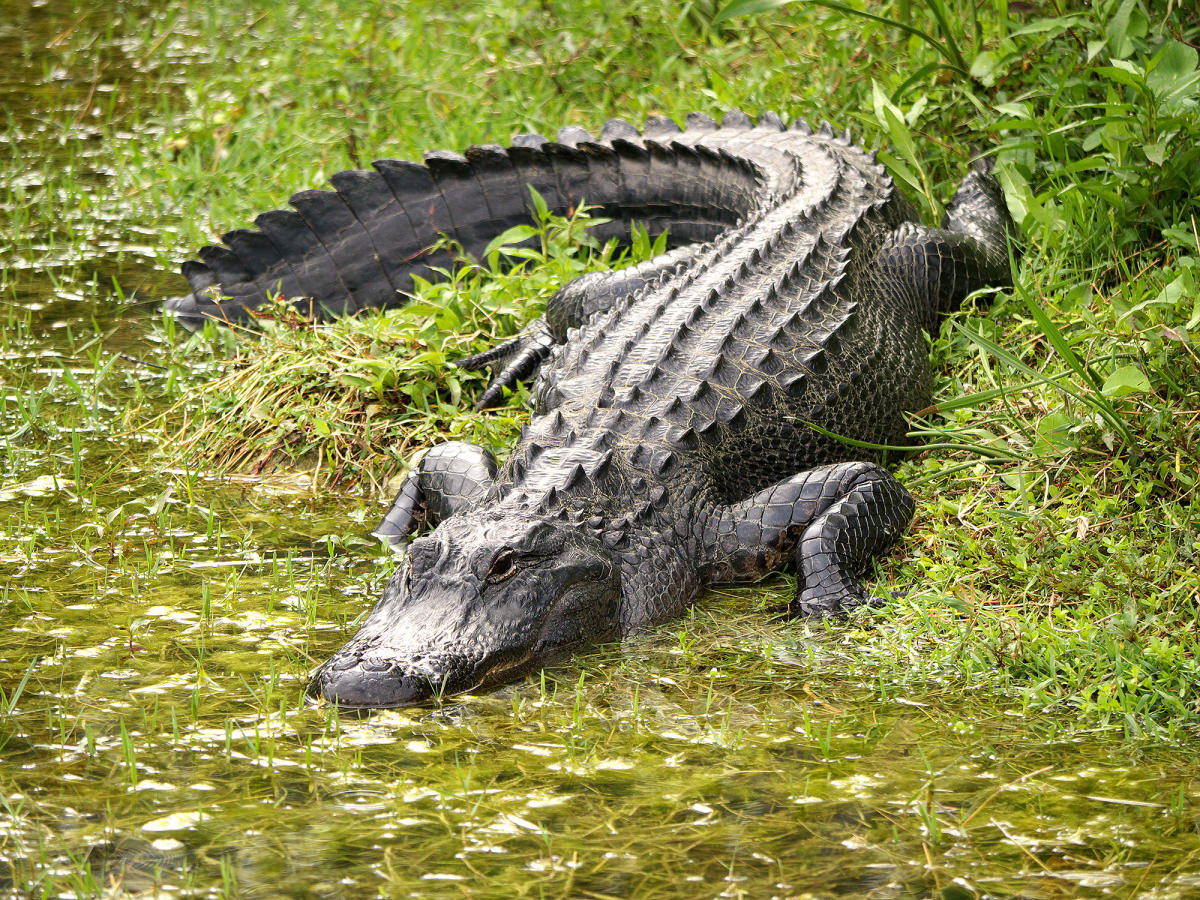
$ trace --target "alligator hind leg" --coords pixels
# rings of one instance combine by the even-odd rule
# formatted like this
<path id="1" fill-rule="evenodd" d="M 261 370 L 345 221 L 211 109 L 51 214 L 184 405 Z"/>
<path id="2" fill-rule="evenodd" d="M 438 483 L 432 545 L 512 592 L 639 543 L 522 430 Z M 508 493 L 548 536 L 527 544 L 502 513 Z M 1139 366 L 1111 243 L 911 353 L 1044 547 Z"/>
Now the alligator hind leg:
<path id="1" fill-rule="evenodd" d="M 793 562 L 799 575 L 797 594 L 789 606 L 789 615 L 834 615 L 866 602 L 869 597 L 860 580 L 874 560 L 894 542 L 913 516 L 915 503 L 904 487 L 882 468 L 870 463 L 844 463 L 816 468 L 781 481 L 745 500 L 724 508 L 706 534 L 706 541 L 713 555 L 712 582 L 750 581 Z"/>
<path id="2" fill-rule="evenodd" d="M 1006 286 L 1010 284 L 1009 239 L 1017 233 L 1007 209 L 1001 188 L 990 172 L 990 163 L 981 160 L 976 162 L 956 192 L 947 209 L 942 228 L 933 228 L 908 222 L 899 225 L 882 245 L 876 260 L 879 283 L 902 293 L 915 289 L 918 298 L 917 307 L 927 331 L 936 331 L 939 316 L 957 309 L 970 293 L 988 286 Z"/>
<path id="3" fill-rule="evenodd" d="M 421 524 L 435 525 L 444 519 L 477 503 L 491 485 L 497 472 L 497 465 L 490 451 L 473 443 L 458 441 L 451 441 L 433 446 L 422 458 L 403 483 L 389 511 L 373 533 L 398 549 L 406 545 L 409 534 Z"/>

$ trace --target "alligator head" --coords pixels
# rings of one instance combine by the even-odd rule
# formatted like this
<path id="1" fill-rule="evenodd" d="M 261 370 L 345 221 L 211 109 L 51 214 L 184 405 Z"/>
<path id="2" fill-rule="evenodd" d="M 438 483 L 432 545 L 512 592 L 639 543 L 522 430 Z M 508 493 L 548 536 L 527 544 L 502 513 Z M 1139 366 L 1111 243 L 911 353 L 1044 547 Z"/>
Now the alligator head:
<path id="1" fill-rule="evenodd" d="M 614 638 L 619 634 L 620 567 L 602 542 L 580 529 L 532 515 L 472 509 L 443 521 L 433 532 L 412 542 L 407 556 L 358 633 L 315 673 L 308 691 L 344 708 L 387 708 L 414 704 L 438 696 L 501 683 L 549 660 L 572 646 Z"/>

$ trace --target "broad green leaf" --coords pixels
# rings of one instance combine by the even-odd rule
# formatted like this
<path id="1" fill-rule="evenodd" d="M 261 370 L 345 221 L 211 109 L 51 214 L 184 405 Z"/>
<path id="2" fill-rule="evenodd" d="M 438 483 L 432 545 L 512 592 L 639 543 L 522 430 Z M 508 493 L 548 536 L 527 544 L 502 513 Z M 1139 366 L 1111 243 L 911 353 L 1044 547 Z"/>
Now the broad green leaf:
<path id="1" fill-rule="evenodd" d="M 504 250 L 512 245 L 518 244 L 538 234 L 537 229 L 529 225 L 517 225 L 511 227 L 491 240 L 483 252 L 483 257 L 487 257 L 496 251 Z"/>
<path id="2" fill-rule="evenodd" d="M 1166 151 L 1168 142 L 1164 139 L 1153 143 L 1147 144 L 1143 147 L 1143 151 L 1147 159 L 1152 163 L 1158 166 L 1162 166 L 1166 158 Z"/>
<path id="3" fill-rule="evenodd" d="M 1149 65 L 1145 81 L 1161 104 L 1172 110 L 1178 109 L 1188 101 L 1192 100 L 1200 87 L 1200 73 L 1197 69 L 1199 56 L 1196 49 L 1178 41 L 1170 41 L 1154 58 Z"/>
<path id="4" fill-rule="evenodd" d="M 1115 59 L 1121 59 L 1130 55 L 1135 49 L 1132 39 L 1144 37 L 1149 23 L 1137 4 L 1137 0 L 1124 0 L 1106 27 L 1105 31 L 1110 52 Z"/>
<path id="5" fill-rule="evenodd" d="M 549 207 L 542 195 L 531 185 L 527 185 L 537 214 L 540 221 L 544 221 L 549 216 Z"/>
<path id="6" fill-rule="evenodd" d="M 922 193 L 922 187 L 917 177 L 903 161 L 889 153 L 882 151 L 878 155 L 880 159 L 895 178 L 901 181 L 916 194 Z"/>
<path id="7" fill-rule="evenodd" d="M 1058 17 L 1037 19 L 1022 27 L 1008 33 L 1009 38 L 1030 34 L 1044 34 L 1049 33 L 1058 34 L 1075 27 L 1086 26 L 1089 22 L 1089 16 L 1084 13 L 1075 13 Z"/>
<path id="8" fill-rule="evenodd" d="M 729 108 L 736 106 L 735 97 L 728 84 L 724 78 L 714 70 L 710 69 L 707 74 L 713 97 L 717 102 L 720 107 Z"/>
<path id="9" fill-rule="evenodd" d="M 1126 365 L 1118 368 L 1109 375 L 1101 389 L 1102 394 L 1109 397 L 1121 397 L 1129 394 L 1150 392 L 1152 388 L 1146 374 L 1136 365 Z"/>
<path id="10" fill-rule="evenodd" d="M 1138 303 L 1131 307 L 1120 316 L 1120 321 L 1150 306 L 1162 306 L 1173 309 L 1182 298 L 1195 295 L 1195 286 L 1193 277 L 1191 272 L 1185 270 L 1168 284 L 1156 295 L 1152 298 Z M 1194 327 L 1190 322 L 1186 328 Z"/>
<path id="11" fill-rule="evenodd" d="M 1131 64 L 1121 65 L 1098 66 L 1094 71 L 1098 74 L 1102 75 L 1115 83 L 1131 86 L 1144 91 L 1146 87 L 1145 78 L 1140 68 Z M 1113 63 L 1120 63 L 1125 61 L 1117 60 Z"/>
<path id="12" fill-rule="evenodd" d="M 1031 115 L 1028 104 L 1024 102 L 1007 102 L 994 105 L 995 110 L 1003 115 L 1007 115 L 1018 119 L 1027 120 L 1031 118 Z"/>
<path id="13" fill-rule="evenodd" d="M 1070 444 L 1069 430 L 1076 422 L 1075 418 L 1070 418 L 1059 410 L 1055 410 L 1042 417 L 1037 425 L 1037 429 L 1039 440 L 1049 445 L 1057 445 L 1061 446 Z"/>
<path id="14" fill-rule="evenodd" d="M 872 90 L 874 111 L 878 122 L 886 130 L 893 145 L 900 156 L 915 168 L 917 164 L 916 148 L 902 111 L 889 100 L 877 83 L 872 81 Z"/>
<path id="15" fill-rule="evenodd" d="M 999 54 L 993 51 L 983 51 L 976 56 L 970 67 L 970 74 L 986 86 L 991 86 L 994 82 L 993 74 L 1000 62 Z"/>

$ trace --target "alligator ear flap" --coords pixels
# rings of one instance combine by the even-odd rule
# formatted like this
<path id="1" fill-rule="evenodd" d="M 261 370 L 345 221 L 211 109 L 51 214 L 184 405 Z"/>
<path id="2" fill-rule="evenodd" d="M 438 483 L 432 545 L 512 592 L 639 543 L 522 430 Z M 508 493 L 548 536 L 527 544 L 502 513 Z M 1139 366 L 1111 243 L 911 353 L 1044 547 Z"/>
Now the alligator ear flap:
<path id="1" fill-rule="evenodd" d="M 685 131 L 709 131 L 714 130 L 718 127 L 716 121 L 709 116 L 701 112 L 696 111 L 688 113 L 685 122 Z"/>

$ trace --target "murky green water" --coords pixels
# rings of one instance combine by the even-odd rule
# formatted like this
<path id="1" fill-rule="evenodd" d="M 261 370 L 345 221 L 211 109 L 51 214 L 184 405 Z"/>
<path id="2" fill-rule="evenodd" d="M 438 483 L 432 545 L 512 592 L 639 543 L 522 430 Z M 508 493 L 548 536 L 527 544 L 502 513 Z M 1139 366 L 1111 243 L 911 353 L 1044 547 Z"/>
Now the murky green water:
<path id="1" fill-rule="evenodd" d="M 199 474 L 155 469 L 153 416 L 172 405 L 172 386 L 189 375 L 175 363 L 155 324 L 157 301 L 182 284 L 172 270 L 171 219 L 154 229 L 132 227 L 108 151 L 129 111 L 155 101 L 130 89 L 141 78 L 170 91 L 171 79 L 142 58 L 159 7 L 134 4 L 121 13 L 0 0 L 0 104 L 8 121 L 0 144 L 0 634 L 0 889 L 5 895 L 500 896 L 1188 897 L 1200 895 L 1200 778 L 1193 747 L 1131 747 L 1073 721 L 1023 715 L 1015 698 L 969 696 L 932 676 L 920 695 L 899 696 L 855 659 L 853 643 L 837 630 L 763 623 L 749 594 L 715 596 L 694 618 L 624 645 L 597 650 L 552 674 L 440 708 L 340 719 L 302 701 L 308 671 L 343 641 L 385 575 L 363 535 L 379 510 L 355 498 L 317 497 L 300 481 L 218 483 Z M 181 73 L 208 58 L 176 35 L 165 58 Z"/>

